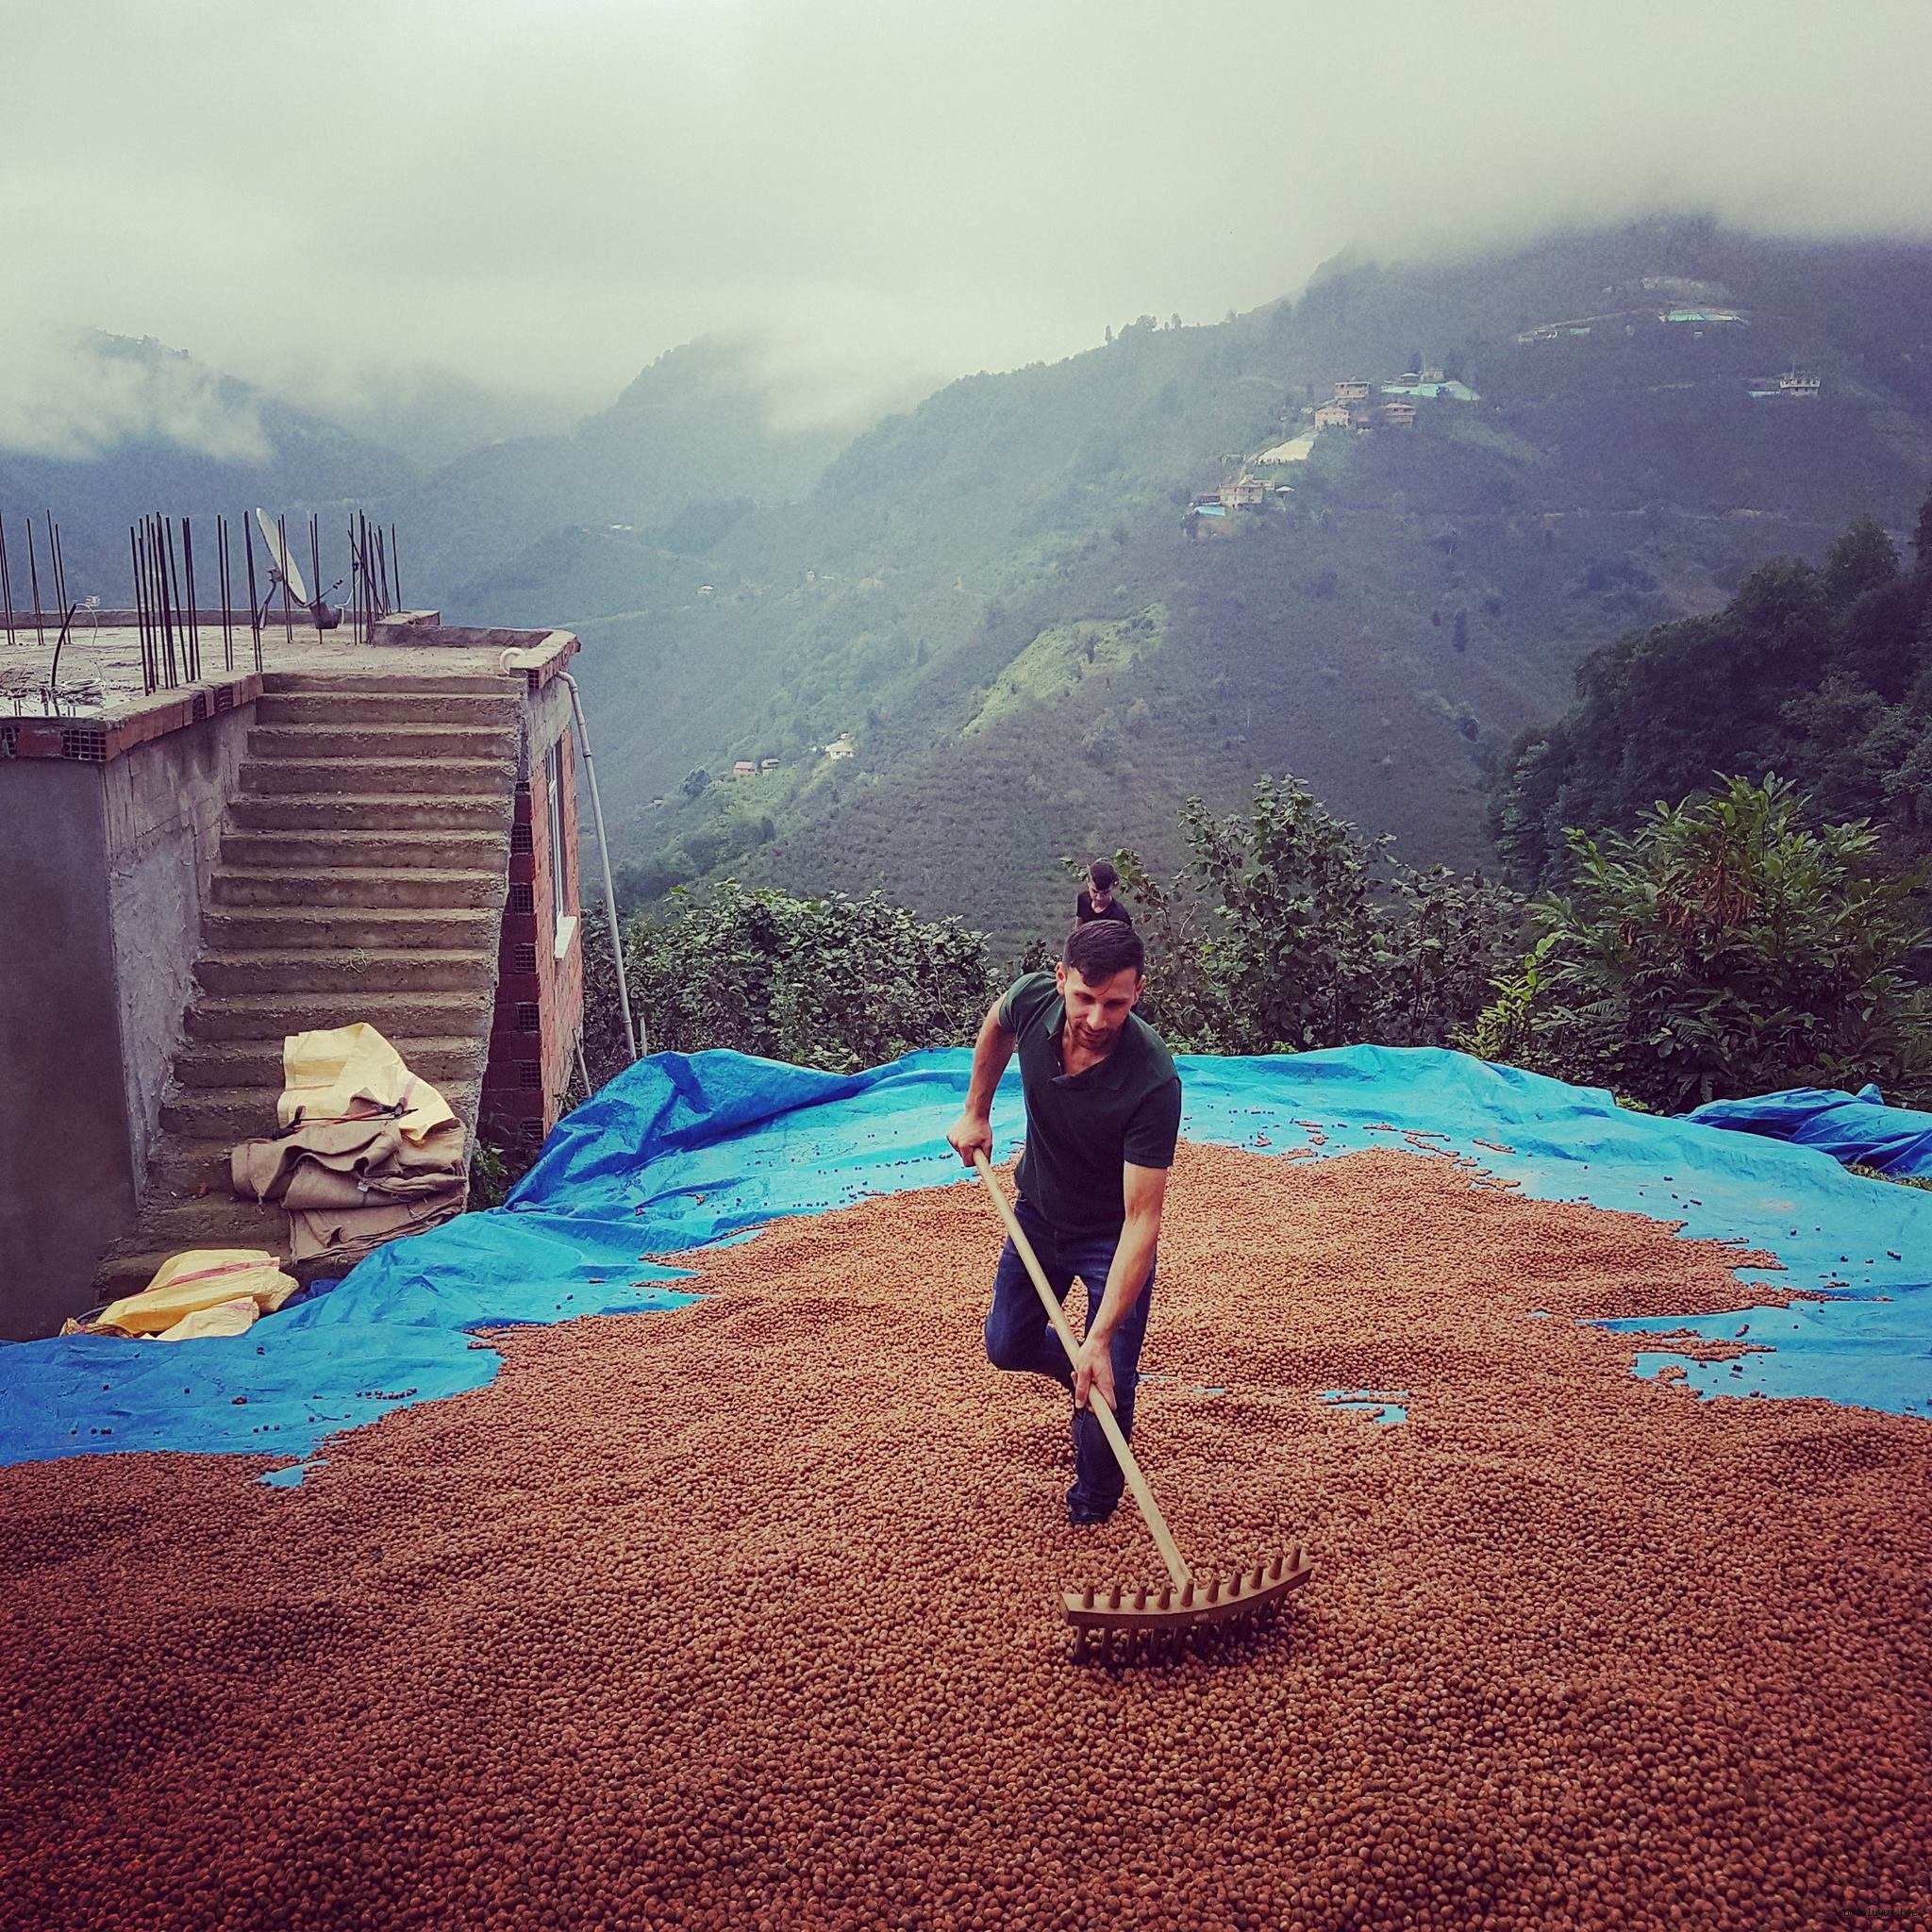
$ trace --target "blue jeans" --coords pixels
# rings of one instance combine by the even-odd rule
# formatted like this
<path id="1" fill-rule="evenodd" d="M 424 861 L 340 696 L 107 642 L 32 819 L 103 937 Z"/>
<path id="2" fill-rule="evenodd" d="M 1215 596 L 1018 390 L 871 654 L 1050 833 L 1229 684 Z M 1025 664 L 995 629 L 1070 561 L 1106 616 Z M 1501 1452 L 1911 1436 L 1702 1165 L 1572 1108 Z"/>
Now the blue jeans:
<path id="1" fill-rule="evenodd" d="M 985 1332 L 986 1356 L 996 1368 L 1047 1374 L 1071 1391 L 1074 1374 L 1021 1257 L 1009 1239 L 999 1259 Z M 1016 1203 L 1016 1217 L 1031 1243 L 1053 1292 L 1063 1305 L 1075 1277 L 1086 1287 L 1091 1312 L 1098 1309 L 1120 1235 L 1085 1236 L 1058 1233 L 1022 1197 Z M 1076 1479 L 1068 1502 L 1074 1507 L 1104 1513 L 1119 1503 L 1125 1477 L 1091 1410 L 1075 1410 L 1072 1421 Z M 1115 1389 L 1115 1412 L 1124 1436 L 1130 1437 L 1140 1358 L 1151 1301 L 1155 1271 L 1151 1265 L 1145 1286 L 1112 1337 L 1109 1353 Z"/>

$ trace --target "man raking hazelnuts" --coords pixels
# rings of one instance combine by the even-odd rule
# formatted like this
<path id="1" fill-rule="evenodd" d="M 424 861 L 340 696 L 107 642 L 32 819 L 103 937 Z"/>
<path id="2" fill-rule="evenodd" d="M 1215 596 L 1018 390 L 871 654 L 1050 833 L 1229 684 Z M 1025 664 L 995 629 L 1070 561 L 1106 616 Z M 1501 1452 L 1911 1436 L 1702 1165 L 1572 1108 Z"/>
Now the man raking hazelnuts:
<path id="1" fill-rule="evenodd" d="M 1198 1580 L 1180 1557 L 1127 1445 L 1154 1281 L 1159 1230 L 1180 1124 L 1181 1082 L 1166 1044 L 1134 1011 L 1145 986 L 1143 943 L 1128 923 L 1097 918 L 1075 928 L 1056 969 L 1019 979 L 988 1013 L 976 1038 L 966 1103 L 947 1140 L 987 1184 L 1008 1227 L 985 1328 L 986 1352 L 994 1367 L 1048 1375 L 1072 1392 L 1075 1479 L 1065 1499 L 1068 1520 L 1083 1526 L 1106 1522 L 1130 1485 L 1171 1574 L 1156 1600 L 1142 1588 L 1126 1603 L 1117 1585 L 1107 1601 L 1091 1588 L 1066 1595 L 1068 1620 L 1106 1653 L 1114 1635 L 1144 1636 L 1158 1645 L 1197 1628 L 1248 1616 L 1312 1575 L 1300 1555 L 1238 1574 L 1226 1591 L 1218 1576 Z M 1009 1206 L 992 1178 L 991 1110 L 995 1088 L 1017 1050 L 1027 1122 L 1016 1205 Z M 1076 1278 L 1086 1290 L 1090 1312 L 1084 1338 L 1075 1338 L 1061 1307 Z"/>

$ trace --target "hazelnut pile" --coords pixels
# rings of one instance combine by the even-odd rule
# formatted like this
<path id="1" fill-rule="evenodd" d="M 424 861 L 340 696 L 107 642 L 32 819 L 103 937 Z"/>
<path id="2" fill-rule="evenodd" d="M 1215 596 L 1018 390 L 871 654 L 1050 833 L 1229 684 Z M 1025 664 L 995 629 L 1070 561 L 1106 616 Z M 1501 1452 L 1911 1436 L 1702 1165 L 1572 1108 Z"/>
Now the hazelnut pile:
<path id="1" fill-rule="evenodd" d="M 1629 1373 L 1647 1339 L 1578 1325 L 1591 1316 L 1697 1314 L 1766 1298 L 1729 1274 L 1743 1257 L 1637 1216 L 1521 1199 L 1436 1155 L 1391 1149 L 1313 1162 L 1186 1145 L 1171 1191 L 1134 1441 L 1184 1553 L 1224 1572 L 1305 1543 L 1319 1571 L 1271 1624 L 1176 1665 L 1072 1663 L 1058 1594 L 1084 1580 L 1159 1581 L 1160 1564 L 1130 1502 L 1102 1529 L 1069 1527 L 1067 1398 L 984 1363 L 979 1330 L 1001 1230 L 976 1184 L 874 1200 L 691 1257 L 703 1298 L 685 1309 L 493 1333 L 504 1367 L 491 1385 L 337 1438 L 298 1490 L 249 1481 L 267 1460 L 128 1454 L 0 1469 L 0 1924 L 96 1932 L 283 1928 L 998 1928 L 998 1932 L 1275 1932 L 1321 1928 L 1932 1928 L 1932 1427 L 1812 1401 L 1711 1398 Z M 1409 1419 L 1391 1427 L 1314 1399 L 1335 1390 L 1399 1393 Z"/>

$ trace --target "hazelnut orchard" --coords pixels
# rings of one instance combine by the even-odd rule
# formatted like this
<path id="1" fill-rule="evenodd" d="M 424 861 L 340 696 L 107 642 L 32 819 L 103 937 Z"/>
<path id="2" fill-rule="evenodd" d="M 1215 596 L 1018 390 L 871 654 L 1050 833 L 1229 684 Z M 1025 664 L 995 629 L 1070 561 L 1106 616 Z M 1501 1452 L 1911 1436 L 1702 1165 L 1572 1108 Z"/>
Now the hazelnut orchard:
<path id="1" fill-rule="evenodd" d="M 1057 1593 L 1083 1580 L 1158 1581 L 1158 1562 L 1129 1503 L 1101 1530 L 1068 1527 L 1065 1397 L 984 1364 L 978 1332 L 1000 1230 L 974 1185 L 874 1200 L 693 1257 L 703 1299 L 682 1310 L 501 1332 L 495 1382 L 335 1440 L 301 1489 L 269 1491 L 240 1459 L 134 1454 L 1 1469 L 0 1921 L 9 1927 L 1932 1927 L 1932 1427 L 1820 1402 L 1709 1399 L 1629 1374 L 1635 1338 L 1578 1325 L 1586 1317 L 1709 1312 L 1765 1297 L 1731 1276 L 1740 1256 L 1639 1217 L 1520 1199 L 1440 1158 L 1386 1151 L 1308 1162 L 1187 1146 L 1173 1182 L 1134 1440 L 1184 1550 L 1224 1569 L 1305 1542 L 1318 1576 L 1254 1637 L 1179 1664 L 1104 1670 L 1069 1663 Z M 1391 1427 L 1315 1402 L 1318 1390 L 1406 1391 L 1409 1421 Z"/>

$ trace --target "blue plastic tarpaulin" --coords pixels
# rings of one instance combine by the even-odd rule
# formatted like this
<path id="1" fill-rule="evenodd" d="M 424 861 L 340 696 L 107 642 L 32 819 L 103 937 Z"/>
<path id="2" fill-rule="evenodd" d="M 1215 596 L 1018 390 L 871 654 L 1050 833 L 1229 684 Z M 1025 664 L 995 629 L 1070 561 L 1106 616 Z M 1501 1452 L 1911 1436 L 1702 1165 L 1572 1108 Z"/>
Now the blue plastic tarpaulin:
<path id="1" fill-rule="evenodd" d="M 243 1336 L 175 1344 L 83 1336 L 0 1347 L 0 1462 L 141 1448 L 311 1457 L 328 1436 L 406 1403 L 449 1395 L 489 1380 L 499 1359 L 469 1340 L 488 1326 L 678 1306 L 677 1271 L 646 1259 L 736 1237 L 763 1222 L 962 1177 L 942 1136 L 964 1094 L 970 1056 L 945 1049 L 842 1077 L 723 1053 L 657 1056 L 633 1067 L 562 1122 L 508 1203 L 377 1251 L 333 1290 L 261 1320 Z M 1589 1202 L 1685 1224 L 1685 1233 L 1775 1252 L 1787 1273 L 1740 1278 L 1740 1314 L 1609 1324 L 1732 1335 L 1742 1319 L 1774 1350 L 1730 1363 L 1687 1364 L 1687 1381 L 1703 1392 L 1814 1395 L 1914 1415 L 1932 1414 L 1932 1193 L 1857 1178 L 1815 1149 L 1618 1108 L 1608 1095 L 1444 1051 L 1363 1047 L 1253 1058 L 1182 1058 L 1187 1138 L 1281 1154 L 1320 1141 L 1321 1157 L 1401 1144 L 1400 1129 L 1476 1158 L 1535 1198 Z M 1017 1074 L 1008 1074 L 993 1117 L 1003 1157 L 1023 1126 Z M 1787 1310 L 1753 1306 L 1753 1278 L 1833 1296 Z M 1670 1358 L 1659 1353 L 1639 1361 L 1651 1374 Z"/>
<path id="2" fill-rule="evenodd" d="M 1863 1165 L 1892 1177 L 1932 1177 L 1932 1112 L 1885 1106 L 1878 1087 L 1869 1084 L 1855 1094 L 1840 1090 L 1794 1089 L 1757 1097 L 1707 1103 L 1688 1116 L 1699 1124 L 1780 1139 L 1823 1151 L 1841 1162 Z"/>

